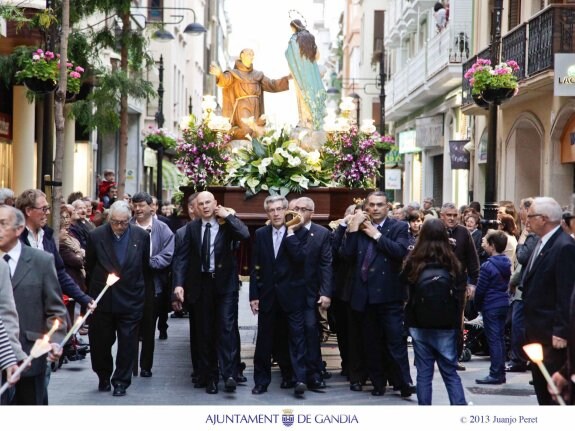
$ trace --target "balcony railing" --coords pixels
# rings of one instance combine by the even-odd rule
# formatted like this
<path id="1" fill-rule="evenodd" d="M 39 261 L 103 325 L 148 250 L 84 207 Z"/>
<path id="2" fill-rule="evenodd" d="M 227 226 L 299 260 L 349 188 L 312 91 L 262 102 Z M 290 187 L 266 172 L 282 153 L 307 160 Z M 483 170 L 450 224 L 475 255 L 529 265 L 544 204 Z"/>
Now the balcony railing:
<path id="1" fill-rule="evenodd" d="M 536 75 L 554 69 L 554 53 L 571 53 L 575 51 L 575 5 L 551 5 L 525 23 L 517 27 L 503 37 L 502 41 L 501 60 L 513 59 L 517 62 L 520 69 L 517 73 L 518 81 L 524 81 Z M 462 82 L 463 92 L 462 107 L 473 103 L 469 84 L 465 78 Z M 463 74 L 471 67 L 477 58 L 490 58 L 489 47 L 463 64 Z"/>
<path id="2" fill-rule="evenodd" d="M 471 23 L 460 23 L 450 23 L 446 29 L 429 40 L 419 52 L 411 58 L 399 69 L 393 74 L 386 85 L 386 92 L 388 96 L 386 103 L 387 110 L 405 98 L 414 91 L 428 82 L 430 78 L 434 76 L 450 65 L 462 64 L 469 57 L 469 37 L 466 32 L 471 27 Z"/>

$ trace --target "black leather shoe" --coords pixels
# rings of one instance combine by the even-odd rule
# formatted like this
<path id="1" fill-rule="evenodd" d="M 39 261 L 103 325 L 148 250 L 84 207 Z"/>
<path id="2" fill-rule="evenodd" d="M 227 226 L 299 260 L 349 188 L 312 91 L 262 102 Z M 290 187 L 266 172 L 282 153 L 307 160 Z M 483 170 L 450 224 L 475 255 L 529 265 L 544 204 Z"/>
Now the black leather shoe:
<path id="1" fill-rule="evenodd" d="M 375 388 L 371 391 L 371 395 L 374 396 L 383 396 L 385 393 L 385 387 L 373 387 Z"/>
<path id="2" fill-rule="evenodd" d="M 231 377 L 228 377 L 225 382 L 224 388 L 225 392 L 234 392 L 236 391 L 237 383 L 235 379 Z"/>
<path id="3" fill-rule="evenodd" d="M 324 381 L 320 379 L 316 379 L 308 383 L 309 390 L 310 389 L 325 389 L 326 387 L 325 381 Z"/>
<path id="4" fill-rule="evenodd" d="M 161 331 L 159 337 L 160 340 L 164 340 L 168 339 L 167 331 Z"/>
<path id="5" fill-rule="evenodd" d="M 294 388 L 296 384 L 294 381 L 282 380 L 280 387 L 282 389 L 287 389 Z"/>
<path id="6" fill-rule="evenodd" d="M 506 366 L 505 371 L 508 372 L 524 372 L 528 370 L 528 367 L 525 365 L 517 365 L 513 364 L 515 365 L 510 365 Z"/>
<path id="7" fill-rule="evenodd" d="M 207 383 L 203 381 L 198 380 L 194 385 L 194 388 L 205 388 L 207 385 Z"/>
<path id="8" fill-rule="evenodd" d="M 358 382 L 355 382 L 350 384 L 350 390 L 353 391 L 362 391 L 363 389 L 362 384 Z"/>
<path id="9" fill-rule="evenodd" d="M 332 373 L 326 370 L 322 370 L 321 373 L 321 378 L 325 380 L 330 378 L 332 377 Z"/>
<path id="10" fill-rule="evenodd" d="M 465 371 L 466 369 L 466 367 L 460 362 L 458 362 L 457 365 L 457 371 Z"/>
<path id="11" fill-rule="evenodd" d="M 205 390 L 207 394 L 217 394 L 218 392 L 218 388 L 217 383 L 212 381 L 212 382 L 207 383 L 206 388 Z"/>
<path id="12" fill-rule="evenodd" d="M 126 388 L 124 385 L 118 384 L 118 385 L 114 387 L 113 396 L 125 396 L 126 394 Z"/>
<path id="13" fill-rule="evenodd" d="M 235 379 L 237 383 L 243 383 L 247 382 L 247 377 L 244 376 L 243 373 L 240 372 Z"/>
<path id="14" fill-rule="evenodd" d="M 143 377 L 150 377 L 152 376 L 152 372 L 150 370 L 142 369 L 140 372 L 140 376 Z"/>
<path id="15" fill-rule="evenodd" d="M 506 383 L 506 379 L 505 378 L 501 379 L 497 379 L 491 376 L 486 376 L 485 378 L 481 379 L 477 379 L 474 381 L 478 384 L 488 384 L 497 385 Z"/>
<path id="16" fill-rule="evenodd" d="M 294 393 L 295 395 L 300 396 L 304 394 L 307 388 L 304 382 L 298 382 L 294 384 Z"/>
<path id="17" fill-rule="evenodd" d="M 252 394 L 257 395 L 267 392 L 267 387 L 263 385 L 255 385 L 253 389 L 252 390 Z"/>
<path id="18" fill-rule="evenodd" d="M 111 391 L 111 388 L 110 379 L 102 378 L 100 379 L 99 380 L 98 391 L 103 392 L 107 392 Z"/>
<path id="19" fill-rule="evenodd" d="M 415 385 L 410 384 L 405 386 L 400 389 L 400 396 L 403 398 L 408 398 L 417 391 Z"/>

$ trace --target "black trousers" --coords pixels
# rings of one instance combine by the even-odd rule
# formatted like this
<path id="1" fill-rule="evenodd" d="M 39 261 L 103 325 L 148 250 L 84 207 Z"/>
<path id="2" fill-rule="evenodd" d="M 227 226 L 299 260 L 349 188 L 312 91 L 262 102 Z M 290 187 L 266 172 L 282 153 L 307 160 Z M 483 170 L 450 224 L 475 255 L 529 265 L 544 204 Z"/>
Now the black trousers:
<path id="1" fill-rule="evenodd" d="M 258 329 L 254 361 L 254 381 L 256 385 L 268 386 L 271 381 L 271 364 L 272 350 L 282 370 L 282 376 L 284 380 L 292 380 L 300 382 L 306 382 L 306 347 L 303 311 L 284 312 L 276 302 L 268 312 L 260 311 L 258 315 Z M 280 336 L 285 332 L 285 326 L 287 326 L 287 337 Z M 287 355 L 285 347 L 288 347 Z M 279 334 L 280 338 L 276 339 Z"/>
<path id="2" fill-rule="evenodd" d="M 236 353 L 238 342 L 236 338 L 237 317 L 238 313 L 238 294 L 237 290 L 220 294 L 216 292 L 215 279 L 203 273 L 201 283 L 201 293 L 197 302 L 193 304 L 194 321 L 198 336 L 199 362 L 199 381 L 204 382 L 218 382 L 220 371 L 223 378 L 233 377 L 237 375 Z"/>
<path id="3" fill-rule="evenodd" d="M 567 358 L 567 349 L 554 349 L 550 344 L 542 344 L 543 350 L 544 364 L 551 376 L 564 365 Z M 552 398 L 547 388 L 547 383 L 539 368 L 535 363 L 531 363 L 531 368 L 533 379 L 533 383 L 539 405 L 558 405 Z"/>
<path id="4" fill-rule="evenodd" d="M 40 374 L 35 376 L 25 377 L 21 377 L 14 387 L 15 391 L 14 396 L 10 403 L 12 405 L 44 405 L 45 383 L 45 371 Z M 43 365 L 42 369 L 45 370 L 47 366 Z"/>
<path id="5" fill-rule="evenodd" d="M 156 321 L 158 321 L 161 311 L 164 306 L 164 298 L 160 295 L 156 296 L 150 296 L 150 298 L 146 298 L 146 302 L 142 319 L 140 325 L 140 334 L 142 338 L 142 343 L 140 357 L 140 368 L 146 370 L 151 370 L 153 365 L 153 360 L 155 345 Z"/>
<path id="6" fill-rule="evenodd" d="M 110 379 L 113 386 L 121 384 L 127 387 L 131 384 L 132 370 L 138 346 L 138 329 L 142 316 L 142 312 L 124 313 L 113 313 L 96 310 L 93 316 L 89 327 L 90 353 L 93 371 L 102 379 Z M 117 338 L 118 342 L 115 371 L 112 353 L 112 347 Z"/>

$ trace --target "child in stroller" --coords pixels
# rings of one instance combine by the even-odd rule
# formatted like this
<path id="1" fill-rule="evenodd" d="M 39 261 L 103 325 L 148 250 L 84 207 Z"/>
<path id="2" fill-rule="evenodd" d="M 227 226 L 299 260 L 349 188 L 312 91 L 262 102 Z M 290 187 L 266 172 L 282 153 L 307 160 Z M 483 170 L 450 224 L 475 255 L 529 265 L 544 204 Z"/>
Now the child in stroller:
<path id="1" fill-rule="evenodd" d="M 471 360 L 472 355 L 479 356 L 489 356 L 489 349 L 486 337 L 485 336 L 483 320 L 481 313 L 478 313 L 474 319 L 468 320 L 466 316 L 464 319 L 464 345 L 462 353 L 459 359 L 462 362 L 466 362 Z M 506 356 L 509 357 L 510 341 L 510 327 L 508 321 L 505 328 L 505 338 Z"/>

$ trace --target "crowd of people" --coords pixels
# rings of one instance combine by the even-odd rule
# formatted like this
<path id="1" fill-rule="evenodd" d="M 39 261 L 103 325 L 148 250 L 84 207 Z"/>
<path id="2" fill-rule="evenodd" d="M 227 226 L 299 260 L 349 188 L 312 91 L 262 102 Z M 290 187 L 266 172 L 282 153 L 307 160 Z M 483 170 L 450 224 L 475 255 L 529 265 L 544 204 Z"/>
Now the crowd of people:
<path id="1" fill-rule="evenodd" d="M 480 385 L 505 385 L 506 373 L 531 371 L 539 404 L 554 404 L 557 400 L 537 366 L 532 367 L 521 346 L 535 341 L 543 346 L 544 362 L 565 399 L 573 403 L 573 354 L 575 331 L 575 266 L 574 217 L 550 197 L 523 198 L 517 211 L 512 202 L 500 201 L 498 216 L 487 228 L 478 202 L 458 208 L 451 202 L 436 207 L 432 197 L 406 205 L 392 204 L 384 192 L 371 192 L 364 200 L 354 202 L 327 228 L 313 221 L 316 203 L 306 196 L 289 201 L 283 196 L 267 196 L 263 206 L 268 221 L 252 233 L 232 209 L 221 206 L 209 191 L 194 193 L 185 203 L 189 220 L 182 220 L 168 204 L 158 208 L 157 199 L 144 191 L 118 200 L 112 173 L 107 172 L 96 201 L 73 192 L 60 206 L 60 230 L 57 243 L 47 220 L 51 209 L 44 192 L 31 188 L 16 196 L 9 188 L 0 190 L 0 308 L 0 366 L 11 387 L 2 397 L 2 404 L 48 404 L 49 376 L 54 363 L 85 358 L 88 352 L 101 391 L 124 397 L 135 373 L 145 378 L 152 377 L 156 330 L 160 340 L 168 339 L 168 314 L 189 316 L 190 369 L 193 386 L 208 393 L 235 392 L 238 384 L 245 382 L 238 322 L 238 300 L 241 284 L 238 257 L 242 244 L 250 241 L 249 306 L 258 319 L 252 394 L 258 396 L 267 392 L 272 379 L 272 363 L 279 365 L 282 389 L 291 389 L 297 398 L 309 390 L 324 389 L 331 375 L 322 356 L 321 345 L 329 333 L 336 334 L 341 360 L 341 375 L 348 379 L 350 391 L 361 392 L 369 383 L 372 396 L 383 396 L 390 387 L 406 399 L 416 393 L 419 405 L 431 404 L 434 367 L 439 367 L 451 405 L 467 404 L 459 373 L 464 370 L 465 330 L 467 321 L 481 322 L 491 365 L 486 376 L 475 381 Z M 16 367 L 28 356 L 35 341 L 51 329 L 55 319 L 61 324 L 51 337 L 51 352 L 32 362 L 32 366 L 15 376 Z M 89 309 L 92 314 L 79 333 L 89 337 L 89 344 L 76 335 L 61 347 L 61 341 L 78 315 L 84 315 Z M 411 379 L 407 343 L 412 342 L 417 378 Z M 106 288 L 111 272 L 120 278 L 98 301 L 94 301 Z M 111 348 L 117 342 L 116 359 Z"/>

